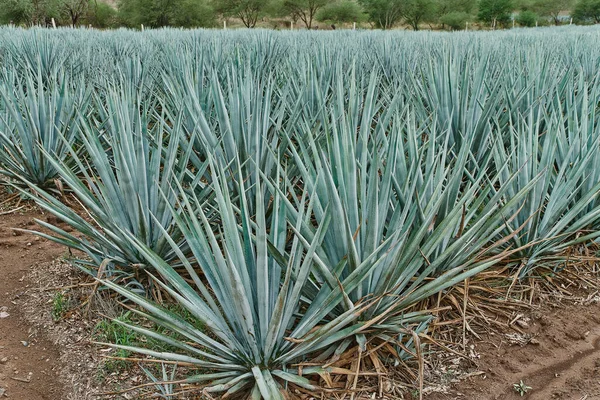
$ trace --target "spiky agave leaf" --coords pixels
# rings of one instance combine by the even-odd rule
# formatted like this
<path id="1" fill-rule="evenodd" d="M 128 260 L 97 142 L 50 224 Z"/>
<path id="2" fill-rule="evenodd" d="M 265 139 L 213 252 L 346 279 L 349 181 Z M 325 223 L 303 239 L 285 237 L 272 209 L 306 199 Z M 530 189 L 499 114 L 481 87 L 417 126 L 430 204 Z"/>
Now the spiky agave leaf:
<path id="1" fill-rule="evenodd" d="M 77 139 L 77 113 L 86 113 L 89 102 L 89 94 L 83 85 L 75 85 L 65 73 L 48 81 L 42 78 L 40 71 L 35 75 L 27 75 L 20 77 L 13 73 L 5 74 L 5 78 L 0 86 L 0 97 L 2 105 L 0 109 L 0 173 L 11 179 L 14 184 L 23 185 L 23 181 L 31 182 L 41 188 L 48 189 L 55 188 L 55 181 L 59 176 L 58 169 L 45 157 L 44 152 L 51 153 L 68 169 L 74 169 L 75 163 L 70 158 Z"/>
<path id="2" fill-rule="evenodd" d="M 366 326 L 353 323 L 368 305 L 360 304 L 332 319 L 322 321 L 344 298 L 341 286 L 335 291 L 328 290 L 321 303 L 313 305 L 308 313 L 304 313 L 302 297 L 314 271 L 315 253 L 330 222 L 326 217 L 309 242 L 294 234 L 290 243 L 280 243 L 279 237 L 287 235 L 287 226 L 273 219 L 268 227 L 264 215 L 264 188 L 259 174 L 254 178 L 257 186 L 250 198 L 243 182 L 238 182 L 236 207 L 231 203 L 229 175 L 220 166 L 212 164 L 210 168 L 216 200 L 216 211 L 222 224 L 215 234 L 206 216 L 206 205 L 194 195 L 181 197 L 186 213 L 180 214 L 172 210 L 197 262 L 202 278 L 185 257 L 180 258 L 192 280 L 187 282 L 170 265 L 135 238 L 130 239 L 160 276 L 159 282 L 175 301 L 206 326 L 206 332 L 197 329 L 173 312 L 109 281 L 103 283 L 142 307 L 141 315 L 179 335 L 186 340 L 167 337 L 139 327 L 130 326 L 135 330 L 179 349 L 176 353 L 157 352 L 142 348 L 128 349 L 157 358 L 183 361 L 196 365 L 201 371 L 199 379 L 211 380 L 206 391 L 225 392 L 229 395 L 243 391 L 252 391 L 266 399 L 282 399 L 281 387 L 289 383 L 315 390 L 313 384 L 292 367 L 293 363 L 361 331 Z M 311 211 L 314 199 L 304 190 L 297 216 L 288 222 L 299 228 Z M 271 199 L 274 214 L 286 218 L 285 205 L 278 194 Z M 352 277 L 352 285 L 359 284 L 368 273 L 370 265 L 366 265 Z M 253 207 L 257 209 L 256 220 L 252 221 L 248 212 Z M 228 373 L 217 382 L 211 377 L 216 373 Z M 178 244 L 164 232 L 176 252 Z"/>
<path id="3" fill-rule="evenodd" d="M 181 105 L 184 125 L 188 131 L 195 132 L 196 136 L 192 142 L 197 156 L 190 160 L 195 164 L 204 164 L 209 154 L 223 165 L 231 164 L 238 158 L 241 163 L 241 170 L 235 180 L 248 179 L 246 186 L 249 190 L 254 190 L 253 182 L 255 175 L 251 167 L 257 164 L 260 169 L 271 177 L 275 175 L 281 157 L 285 150 L 285 146 L 280 146 L 281 140 L 278 130 L 284 119 L 289 118 L 287 102 L 275 92 L 275 86 L 269 73 L 257 81 L 251 74 L 251 68 L 230 68 L 220 72 L 224 74 L 223 82 L 219 82 L 218 71 L 211 72 L 209 85 L 198 89 L 195 74 L 186 68 L 173 76 L 163 76 L 165 84 L 173 93 L 169 96 L 178 95 L 182 97 Z M 231 174 L 238 174 L 237 168 L 230 168 Z M 172 103 L 179 102 L 171 98 Z M 252 158 L 254 162 L 247 162 Z"/>
<path id="4" fill-rule="evenodd" d="M 523 206 L 514 219 L 506 224 L 506 233 L 522 228 L 522 234 L 512 236 L 513 247 L 523 249 L 515 255 L 520 264 L 520 276 L 525 276 L 547 257 L 557 255 L 569 245 L 598 237 L 598 233 L 593 231 L 576 239 L 576 234 L 596 225 L 600 219 L 600 208 L 596 200 L 600 191 L 600 182 L 592 180 L 597 176 L 589 173 L 593 169 L 592 162 L 597 158 L 600 142 L 596 141 L 590 143 L 586 137 L 574 132 L 566 133 L 562 115 L 555 113 L 547 115 L 535 115 L 531 110 L 528 114 L 511 123 L 511 132 L 508 145 L 504 145 L 498 141 L 494 149 L 494 161 L 498 170 L 503 170 L 500 174 L 500 187 L 505 189 L 504 202 L 509 199 L 526 185 L 530 185 L 535 176 L 541 176 L 526 197 Z M 572 142 L 565 141 L 566 135 L 571 135 Z M 516 179 L 508 178 L 511 173 L 516 174 Z M 581 193 L 581 188 L 585 188 L 585 193 Z M 495 194 L 496 189 L 491 187 Z"/>
<path id="5" fill-rule="evenodd" d="M 490 54 L 483 54 L 451 46 L 446 46 L 435 53 L 419 66 L 419 74 L 409 74 L 409 83 L 406 90 L 416 90 L 417 94 L 414 98 L 414 109 L 419 121 L 431 119 L 431 112 L 435 111 L 433 116 L 438 122 L 434 128 L 438 129 L 438 137 L 449 135 L 449 145 L 457 150 L 469 144 L 475 160 L 479 161 L 485 158 L 491 136 L 491 131 L 488 121 L 497 116 L 503 106 L 501 92 L 501 81 L 489 79 L 503 66 L 500 62 L 494 63 Z M 469 69 L 464 67 L 470 65 Z"/>
<path id="6" fill-rule="evenodd" d="M 564 121 L 564 129 L 558 129 L 556 140 L 556 162 L 558 166 L 568 162 L 570 167 L 574 167 L 582 163 L 585 157 L 589 157 L 586 170 L 583 174 L 581 181 L 573 200 L 576 201 L 589 195 L 600 180 L 600 154 L 597 150 L 600 139 L 600 131 L 597 121 L 597 105 L 600 100 L 600 84 L 587 82 L 582 73 L 577 80 L 570 80 L 563 85 L 566 94 L 558 93 L 553 93 L 556 101 L 552 103 L 554 107 L 552 109 L 553 118 Z M 594 196 L 579 216 L 582 217 L 596 209 L 600 203 L 600 196 Z M 582 233 L 586 231 L 592 232 L 598 231 L 600 220 L 596 219 L 590 223 Z M 559 101 L 564 95 L 564 101 Z M 600 77 L 596 76 L 596 83 Z"/>
<path id="7" fill-rule="evenodd" d="M 82 251 L 91 258 L 92 263 L 86 267 L 87 262 L 79 261 L 87 272 L 95 274 L 97 268 L 107 259 L 115 267 L 127 271 L 145 266 L 145 257 L 127 239 L 128 235 L 135 237 L 168 262 L 176 260 L 177 256 L 162 232 L 166 231 L 178 244 L 181 252 L 189 255 L 189 250 L 176 224 L 170 206 L 176 202 L 176 196 L 170 189 L 174 182 L 191 182 L 187 177 L 191 147 L 182 148 L 180 143 L 186 139 L 180 120 L 168 121 L 160 115 L 154 115 L 153 109 L 143 103 L 141 97 L 130 98 L 128 93 L 112 90 L 103 101 L 96 100 L 102 122 L 100 126 L 80 115 L 80 138 L 87 153 L 80 155 L 71 149 L 70 154 L 82 174 L 75 174 L 67 164 L 49 152 L 43 155 L 58 172 L 87 215 L 83 216 L 42 189 L 28 181 L 40 196 L 34 197 L 39 205 L 84 235 L 80 237 L 68 233 L 58 227 L 42 221 L 37 223 L 51 230 L 54 236 L 37 233 L 57 242 Z"/>
<path id="8" fill-rule="evenodd" d="M 332 116 L 324 121 L 322 135 L 307 129 L 290 149 L 303 185 L 315 191 L 314 214 L 317 226 L 329 212 L 337 223 L 329 226 L 315 257 L 317 264 L 314 286 L 307 286 L 306 298 L 311 299 L 307 316 L 338 286 L 344 287 L 344 296 L 330 318 L 350 310 L 366 298 L 375 297 L 381 299 L 360 317 L 373 322 L 370 334 L 374 336 L 386 334 L 387 321 L 394 321 L 399 330 L 411 321 L 401 315 L 420 301 L 495 264 L 510 253 L 486 254 L 482 251 L 501 230 L 506 220 L 511 221 L 522 200 L 539 177 L 535 176 L 508 201 L 501 202 L 504 188 L 488 198 L 488 186 L 496 184 L 499 177 L 488 177 L 487 157 L 478 165 L 471 152 L 473 138 L 465 137 L 461 148 L 450 148 L 448 134 L 439 139 L 436 129 L 417 128 L 410 110 L 402 110 L 397 100 L 386 104 L 378 100 L 379 85 L 376 76 L 362 89 L 351 87 L 347 94 L 339 80 L 331 108 L 325 110 Z M 299 229 L 304 238 L 313 238 L 315 228 L 310 220 Z M 288 212 L 294 214 L 293 195 L 283 197 L 293 199 L 287 202 Z M 271 182 L 270 188 L 276 193 L 282 193 L 276 182 Z M 370 271 L 364 280 L 361 275 L 366 270 Z M 341 99 L 351 99 L 347 107 Z M 327 315 L 317 313 L 321 319 Z"/>

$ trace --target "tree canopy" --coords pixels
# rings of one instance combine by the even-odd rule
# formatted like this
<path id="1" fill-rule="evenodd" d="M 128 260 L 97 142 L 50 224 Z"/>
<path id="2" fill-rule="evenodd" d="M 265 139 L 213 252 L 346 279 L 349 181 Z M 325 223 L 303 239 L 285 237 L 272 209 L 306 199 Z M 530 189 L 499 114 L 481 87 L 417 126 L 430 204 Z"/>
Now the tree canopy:
<path id="1" fill-rule="evenodd" d="M 491 24 L 492 28 L 496 28 L 497 24 L 507 24 L 510 20 L 514 5 L 512 0 L 480 0 L 478 16 L 479 20 L 486 22 Z"/>
<path id="2" fill-rule="evenodd" d="M 226 18 L 228 17 L 239 18 L 247 28 L 254 28 L 261 17 L 264 16 L 269 8 L 269 2 L 264 0 L 214 0 L 215 11 L 216 11 Z"/>
<path id="3" fill-rule="evenodd" d="M 368 20 L 374 27 L 382 29 L 390 29 L 402 19 L 401 7 L 403 2 L 402 0 L 359 0 L 360 5 L 362 6 L 368 16 Z"/>
<path id="4" fill-rule="evenodd" d="M 550 17 L 553 23 L 557 25 L 560 24 L 560 13 L 564 11 L 568 11 L 573 9 L 573 0 L 537 0 L 533 2 L 533 7 L 532 11 L 536 12 L 540 16 Z"/>
<path id="5" fill-rule="evenodd" d="M 296 21 L 301 20 L 309 30 L 313 27 L 313 23 L 317 14 L 320 10 L 331 2 L 330 0 L 283 0 L 282 6 L 284 11 L 284 14 L 289 16 Z"/>
<path id="6" fill-rule="evenodd" d="M 410 25 L 415 30 L 419 30 L 419 25 L 424 22 L 433 21 L 436 14 L 437 4 L 436 0 L 404 0 L 401 9 L 401 13 L 406 23 Z"/>
<path id="7" fill-rule="evenodd" d="M 214 17 L 212 9 L 204 2 L 196 0 L 120 0 L 119 5 L 119 15 L 121 22 L 125 25 L 135 27 L 142 25 L 150 27 L 180 26 L 181 27 L 208 27 L 214 25 Z"/>
<path id="8" fill-rule="evenodd" d="M 343 0 L 338 2 L 330 3 L 321 9 L 317 15 L 317 20 L 322 21 L 330 21 L 337 24 L 344 23 L 362 22 L 365 18 L 362 8 L 355 2 L 350 0 Z"/>
<path id="9" fill-rule="evenodd" d="M 600 23 L 600 0 L 579 0 L 575 6 L 573 14 L 573 18 L 578 21 L 583 22 L 587 22 Z"/>
<path id="10" fill-rule="evenodd" d="M 584 23 L 600 23 L 600 0 L 117 0 L 116 6 L 103 0 L 0 0 L 0 23 L 13 23 L 19 25 L 35 25 L 50 26 L 53 18 L 57 25 L 70 26 L 90 25 L 100 28 L 123 26 L 138 28 L 142 25 L 151 28 L 170 26 L 189 28 L 217 26 L 219 19 L 231 19 L 234 26 L 240 24 L 253 29 L 260 21 L 263 26 L 279 26 L 299 23 L 309 29 L 315 28 L 315 21 L 325 21 L 335 24 L 368 22 L 372 28 L 387 29 L 404 26 L 417 30 L 424 27 L 458 30 L 463 29 L 469 21 L 486 23 L 493 28 L 500 26 L 509 27 L 513 12 L 520 26 L 534 26 L 537 22 L 561 24 L 561 14 L 570 12 L 576 21 Z"/>

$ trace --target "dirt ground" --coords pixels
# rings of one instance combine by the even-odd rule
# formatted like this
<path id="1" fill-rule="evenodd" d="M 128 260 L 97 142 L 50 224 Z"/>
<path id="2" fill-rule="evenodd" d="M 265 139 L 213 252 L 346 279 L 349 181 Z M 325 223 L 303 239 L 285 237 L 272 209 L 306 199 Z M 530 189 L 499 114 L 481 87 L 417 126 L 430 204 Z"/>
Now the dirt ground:
<path id="1" fill-rule="evenodd" d="M 63 281 L 65 277 L 54 277 L 61 272 L 53 266 L 56 259 L 66 254 L 65 248 L 31 234 L 14 232 L 12 228 L 35 228 L 33 218 L 48 219 L 37 210 L 21 211 L 15 213 L 0 215 L 0 397 L 19 400 L 80 399 L 90 386 L 90 376 L 98 365 L 98 349 L 91 351 L 85 327 L 81 334 L 67 321 L 55 325 L 50 316 L 52 304 L 46 289 Z M 469 378 L 458 380 L 445 388 L 445 393 L 432 393 L 425 396 L 426 400 L 468 399 L 479 400 L 521 399 L 512 385 L 521 381 L 530 388 L 523 398 L 541 400 L 562 399 L 586 400 L 600 399 L 600 293 L 592 292 L 575 302 L 542 301 L 513 322 L 513 329 L 507 328 L 506 332 L 486 335 L 481 341 L 473 341 L 472 355 L 477 365 L 469 371 Z M 69 353 L 73 346 L 79 346 L 79 353 Z M 123 387 L 135 382 L 123 382 Z M 32 306 L 31 299 L 38 299 Z"/>
<path id="2" fill-rule="evenodd" d="M 23 292 L 32 288 L 33 282 L 28 281 L 26 277 L 31 268 L 50 262 L 62 255 L 65 251 L 64 247 L 55 244 L 27 233 L 17 233 L 10 228 L 31 229 L 34 225 L 33 218 L 45 218 L 37 212 L 19 212 L 8 215 L 0 215 L 0 306 L 5 314 L 0 313 L 0 367 L 0 392 L 11 399 L 26 400 L 62 399 L 65 391 L 59 377 L 61 373 L 60 349 L 39 330 L 25 322 L 23 311 Z"/>
<path id="3" fill-rule="evenodd" d="M 506 333 L 489 335 L 479 342 L 474 342 L 474 351 L 478 366 L 473 372 L 471 377 L 454 385 L 444 394 L 438 393 L 427 396 L 428 400 L 470 399 L 477 400 L 499 400 L 524 398 L 534 400 L 585 400 L 600 399 L 600 298 L 595 292 L 575 303 L 555 306 L 542 305 L 533 311 L 524 314 L 516 323 L 517 329 L 508 329 Z M 521 381 L 530 388 L 522 398 L 512 385 Z"/>

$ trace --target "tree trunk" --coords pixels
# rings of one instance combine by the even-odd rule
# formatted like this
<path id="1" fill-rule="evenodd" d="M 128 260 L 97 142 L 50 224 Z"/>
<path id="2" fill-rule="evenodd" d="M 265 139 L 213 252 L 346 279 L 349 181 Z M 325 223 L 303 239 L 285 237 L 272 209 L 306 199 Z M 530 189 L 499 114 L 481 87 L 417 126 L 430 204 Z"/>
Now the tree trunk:
<path id="1" fill-rule="evenodd" d="M 78 13 L 71 10 L 69 13 L 70 13 L 72 24 L 72 25 L 74 28 L 77 24 L 79 17 Z"/>
<path id="2" fill-rule="evenodd" d="M 309 31 L 312 27 L 312 20 L 308 18 L 310 17 L 303 11 L 300 11 L 299 13 L 299 17 L 305 25 Z"/>

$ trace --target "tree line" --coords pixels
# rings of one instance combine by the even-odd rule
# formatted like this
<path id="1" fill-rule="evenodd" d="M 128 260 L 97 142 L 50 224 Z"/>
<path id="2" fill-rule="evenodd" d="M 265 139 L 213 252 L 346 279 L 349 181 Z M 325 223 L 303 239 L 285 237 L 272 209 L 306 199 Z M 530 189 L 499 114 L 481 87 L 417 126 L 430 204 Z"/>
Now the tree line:
<path id="1" fill-rule="evenodd" d="M 144 26 L 154 28 L 170 26 L 187 28 L 202 27 L 215 27 L 224 21 L 237 21 L 249 28 L 260 26 L 276 28 L 290 28 L 294 27 L 311 29 L 320 28 L 319 24 L 329 28 L 352 23 L 379 29 L 389 29 L 399 26 L 408 26 L 415 30 L 424 28 L 456 30 L 465 29 L 471 23 L 494 28 L 516 26 L 531 26 L 570 23 L 572 17 L 575 23 L 600 23 L 600 0 L 0 0 L 0 22 L 5 24 L 53 26 L 91 26 L 99 28 L 132 27 Z"/>

